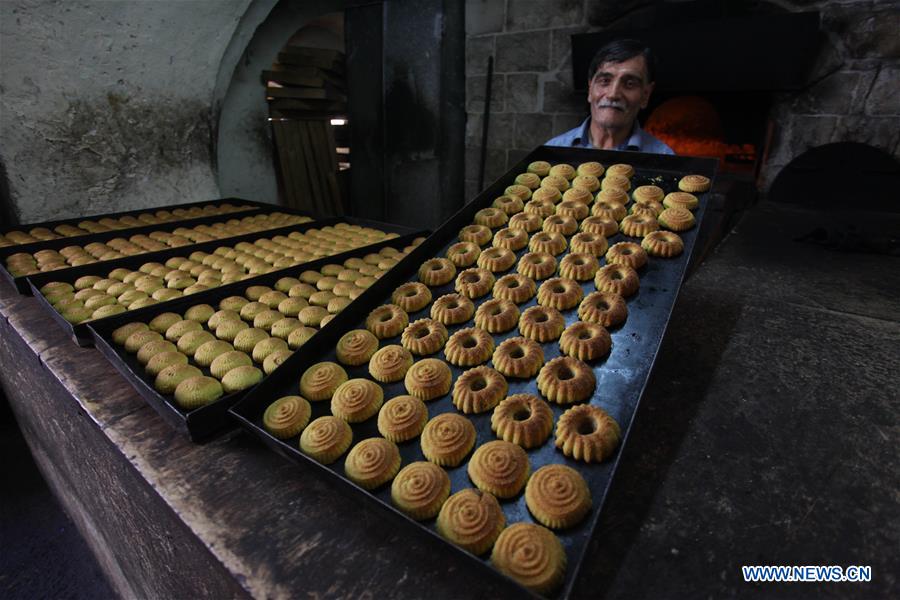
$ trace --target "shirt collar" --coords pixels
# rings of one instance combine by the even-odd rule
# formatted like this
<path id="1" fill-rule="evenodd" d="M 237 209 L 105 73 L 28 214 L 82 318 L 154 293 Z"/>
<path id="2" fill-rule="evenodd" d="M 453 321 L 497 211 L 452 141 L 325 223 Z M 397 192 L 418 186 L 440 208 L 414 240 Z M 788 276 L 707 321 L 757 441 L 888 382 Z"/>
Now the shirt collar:
<path id="1" fill-rule="evenodd" d="M 643 131 L 637 120 L 635 120 L 632 131 L 628 139 L 622 144 L 614 148 L 616 150 L 625 150 L 640 151 Z M 585 148 L 593 148 L 590 132 L 590 128 L 591 116 L 586 118 L 581 127 L 580 136 L 575 138 L 573 145 Z"/>

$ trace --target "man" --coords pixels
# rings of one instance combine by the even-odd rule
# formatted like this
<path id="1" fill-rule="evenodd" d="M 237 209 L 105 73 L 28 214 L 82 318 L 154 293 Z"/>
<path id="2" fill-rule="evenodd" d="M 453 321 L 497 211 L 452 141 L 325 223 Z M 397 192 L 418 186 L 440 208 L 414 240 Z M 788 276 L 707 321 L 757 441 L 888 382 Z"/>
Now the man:
<path id="1" fill-rule="evenodd" d="M 650 48 L 635 40 L 617 40 L 604 45 L 593 57 L 588 74 L 588 100 L 591 114 L 581 125 L 548 141 L 545 145 L 635 151 L 662 154 L 675 154 L 671 148 L 642 129 L 637 121 L 637 112 L 646 107 L 654 87 L 655 59 Z"/>

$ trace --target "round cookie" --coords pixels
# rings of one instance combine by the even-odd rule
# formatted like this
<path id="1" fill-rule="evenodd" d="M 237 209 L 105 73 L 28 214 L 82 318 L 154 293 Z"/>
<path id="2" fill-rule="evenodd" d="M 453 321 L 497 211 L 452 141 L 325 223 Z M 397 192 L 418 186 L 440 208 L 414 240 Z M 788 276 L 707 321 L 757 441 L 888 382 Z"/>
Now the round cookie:
<path id="1" fill-rule="evenodd" d="M 243 365 L 230 369 L 221 379 L 223 389 L 227 393 L 232 393 L 250 388 L 259 383 L 263 378 L 263 374 L 261 370 L 251 365 Z"/>
<path id="2" fill-rule="evenodd" d="M 351 445 L 353 436 L 351 427 L 343 420 L 330 415 L 317 418 L 308 424 L 301 434 L 300 441 L 300 450 L 321 464 L 330 464 L 339 458 Z"/>
<path id="3" fill-rule="evenodd" d="M 525 498 L 528 509 L 538 522 L 547 527 L 554 529 L 564 529 L 579 523 L 590 511 L 592 504 L 591 493 L 585 480 L 574 468 L 559 464 L 551 464 L 542 467 L 536 471 L 529 480 L 525 490 Z"/>
<path id="4" fill-rule="evenodd" d="M 364 489 L 372 490 L 393 479 L 400 469 L 401 461 L 399 451 L 395 443 L 383 438 L 369 438 L 360 442 L 351 449 L 345 460 L 345 473 L 349 479 Z"/>
<path id="5" fill-rule="evenodd" d="M 401 395 L 393 398 L 384 404 L 378 414 L 377 426 L 379 431 L 385 438 L 397 443 L 412 439 L 420 435 L 428 420 L 428 413 L 427 408 L 422 400 L 408 395 Z"/>
<path id="6" fill-rule="evenodd" d="M 391 489 L 391 499 L 394 506 L 412 518 L 421 521 L 431 519 L 439 513 L 441 507 L 450 495 L 451 483 L 448 475 L 442 468 L 430 462 L 419 461 L 410 464 L 403 468 L 394 478 Z"/>
<path id="7" fill-rule="evenodd" d="M 607 330 L 599 324 L 581 321 L 577 321 L 567 328 L 560 337 L 559 346 L 563 354 L 585 361 L 592 361 L 606 356 L 611 348 L 611 338 Z"/>
<path id="8" fill-rule="evenodd" d="M 495 407 L 491 419 L 491 427 L 499 438 L 527 449 L 538 447 L 546 441 L 552 431 L 553 423 L 553 414 L 548 404 L 536 396 L 529 394 L 515 394 L 508 397 Z"/>
<path id="9" fill-rule="evenodd" d="M 494 440 L 479 446 L 473 454 L 467 465 L 467 471 L 470 479 L 481 491 L 492 494 L 498 498 L 505 499 L 514 497 L 523 489 L 530 474 L 530 463 L 527 455 L 521 447 L 515 444 L 501 440 Z"/>
<path id="10" fill-rule="evenodd" d="M 311 401 L 330 400 L 338 387 L 349 379 L 345 370 L 337 364 L 332 362 L 320 362 L 309 367 L 302 375 L 300 381 L 300 391 L 301 395 Z"/>
<path id="11" fill-rule="evenodd" d="M 369 362 L 369 372 L 374 379 L 382 383 L 388 383 L 402 380 L 408 370 L 413 365 L 414 360 L 410 352 L 406 349 L 399 345 L 389 345 L 381 348 L 373 354 Z"/>
<path id="12" fill-rule="evenodd" d="M 341 418 L 350 423 L 357 423 L 367 420 L 378 412 L 383 403 L 383 391 L 380 385 L 366 379 L 358 378 L 348 380 L 336 388 L 331 399 L 331 411 L 334 416 Z"/>
<path id="13" fill-rule="evenodd" d="M 612 454 L 619 443 L 621 434 L 618 423 L 602 409 L 588 404 L 582 404 L 569 409 L 561 415 L 557 424 L 556 433 L 556 447 L 562 450 L 563 454 L 568 457 L 586 462 L 600 462 Z"/>
<path id="14" fill-rule="evenodd" d="M 519 331 L 525 338 L 542 343 L 558 339 L 565 327 L 565 319 L 559 311 L 551 307 L 533 306 L 524 311 L 519 320 Z"/>
<path id="15" fill-rule="evenodd" d="M 464 414 L 482 413 L 492 409 L 505 397 L 508 390 L 508 385 L 502 374 L 495 370 L 485 366 L 481 366 L 464 371 L 457 379 L 453 387 L 452 400 L 454 406 Z"/>
<path id="16" fill-rule="evenodd" d="M 424 401 L 434 400 L 448 393 L 452 382 L 452 374 L 447 364 L 438 359 L 423 359 L 413 364 L 407 372 L 404 378 L 404 385 L 409 394 Z"/>
<path id="17" fill-rule="evenodd" d="M 224 391 L 222 386 L 219 381 L 211 377 L 199 375 L 185 379 L 178 384 L 174 391 L 174 398 L 176 403 L 182 408 L 189 410 L 212 403 L 223 395 Z"/>
<path id="18" fill-rule="evenodd" d="M 512 524 L 501 532 L 495 542 L 491 556 L 491 563 L 498 570 L 538 595 L 547 596 L 559 588 L 565 577 L 567 562 L 566 554 L 561 542 L 551 531 L 538 525 L 520 522 Z"/>
<path id="19" fill-rule="evenodd" d="M 506 524 L 505 516 L 497 500 L 493 495 L 484 493 L 474 489 L 464 489 L 449 497 L 444 503 L 438 515 L 436 525 L 438 533 L 446 539 L 475 555 L 481 555 L 490 550 Z"/>
<path id="20" fill-rule="evenodd" d="M 569 404 L 584 401 L 590 399 L 596 387 L 596 378 L 592 369 L 582 361 L 569 356 L 554 358 L 543 366 L 537 378 L 537 386 L 542 395 L 552 402 L 563 404 Z"/>
<path id="21" fill-rule="evenodd" d="M 446 294 L 435 300 L 432 306 L 430 313 L 432 319 L 446 326 L 463 323 L 471 319 L 475 311 L 474 303 L 468 298 L 459 294 Z"/>
<path id="22" fill-rule="evenodd" d="M 436 353 L 443 347 L 449 336 L 446 327 L 438 321 L 430 319 L 419 319 L 406 327 L 401 336 L 401 345 L 416 355 L 428 355 Z"/>
<path id="23" fill-rule="evenodd" d="M 484 363 L 490 358 L 494 350 L 494 342 L 489 333 L 477 328 L 466 328 L 458 331 L 450 337 L 445 347 L 445 355 L 448 363 L 461 367 L 470 367 Z"/>
<path id="24" fill-rule="evenodd" d="M 399 335 L 406 327 L 409 323 L 409 318 L 406 312 L 401 308 L 394 304 L 387 304 L 378 307 L 372 310 L 367 317 L 365 323 L 367 329 L 371 332 L 379 339 L 385 339 Z"/>
<path id="25" fill-rule="evenodd" d="M 346 365 L 355 366 L 361 365 L 367 363 L 372 356 L 377 350 L 379 346 L 378 338 L 372 332 L 362 329 L 358 329 L 349 331 L 341 337 L 336 346 L 336 356 L 339 362 Z"/>
<path id="26" fill-rule="evenodd" d="M 449 467 L 458 466 L 473 448 L 476 438 L 476 431 L 470 420 L 456 413 L 443 413 L 431 419 L 426 425 L 422 432 L 420 442 L 423 453 L 426 459 L 440 466 Z"/>

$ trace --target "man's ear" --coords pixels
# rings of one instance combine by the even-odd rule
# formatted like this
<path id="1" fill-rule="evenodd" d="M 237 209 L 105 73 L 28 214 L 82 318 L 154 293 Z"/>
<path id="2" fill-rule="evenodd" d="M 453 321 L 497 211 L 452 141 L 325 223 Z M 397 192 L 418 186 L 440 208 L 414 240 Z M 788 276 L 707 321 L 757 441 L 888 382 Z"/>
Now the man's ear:
<path id="1" fill-rule="evenodd" d="M 649 102 L 649 99 L 653 91 L 655 86 L 655 82 L 649 82 L 645 88 L 641 103 L 641 109 L 646 108 Z"/>

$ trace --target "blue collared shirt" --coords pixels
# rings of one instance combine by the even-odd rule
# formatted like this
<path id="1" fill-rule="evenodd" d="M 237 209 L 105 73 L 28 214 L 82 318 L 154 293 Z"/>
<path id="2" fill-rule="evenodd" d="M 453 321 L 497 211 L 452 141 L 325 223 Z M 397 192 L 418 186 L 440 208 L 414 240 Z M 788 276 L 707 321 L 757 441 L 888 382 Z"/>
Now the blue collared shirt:
<path id="1" fill-rule="evenodd" d="M 625 142 L 614 148 L 614 150 L 674 155 L 674 151 L 666 144 L 642 129 L 636 120 L 631 135 Z M 593 148 L 590 133 L 590 116 L 582 124 L 548 141 L 544 145 L 551 146 Z"/>

